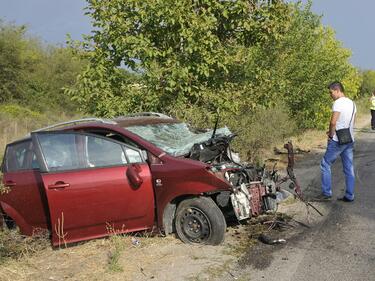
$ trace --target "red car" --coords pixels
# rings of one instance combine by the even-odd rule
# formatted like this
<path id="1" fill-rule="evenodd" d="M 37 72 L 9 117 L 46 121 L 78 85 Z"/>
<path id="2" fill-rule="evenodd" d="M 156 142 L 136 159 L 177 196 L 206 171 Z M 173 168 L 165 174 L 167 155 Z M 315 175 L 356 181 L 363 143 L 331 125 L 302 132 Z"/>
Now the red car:
<path id="1" fill-rule="evenodd" d="M 32 132 L 29 136 L 7 145 L 2 165 L 3 183 L 11 191 L 0 196 L 0 211 L 8 226 L 17 225 L 23 234 L 32 235 L 36 229 L 47 229 L 51 232 L 53 246 L 106 236 L 114 230 L 119 233 L 158 229 L 167 234 L 175 232 L 183 242 L 217 245 L 223 241 L 226 228 L 226 217 L 234 214 L 240 221 L 273 207 L 271 188 L 259 181 L 259 171 L 251 167 L 241 165 L 235 161 L 228 144 L 234 136 L 227 128 L 206 132 L 194 132 L 184 123 L 160 113 L 142 113 L 109 120 L 93 118 L 82 119 L 58 124 Z"/>

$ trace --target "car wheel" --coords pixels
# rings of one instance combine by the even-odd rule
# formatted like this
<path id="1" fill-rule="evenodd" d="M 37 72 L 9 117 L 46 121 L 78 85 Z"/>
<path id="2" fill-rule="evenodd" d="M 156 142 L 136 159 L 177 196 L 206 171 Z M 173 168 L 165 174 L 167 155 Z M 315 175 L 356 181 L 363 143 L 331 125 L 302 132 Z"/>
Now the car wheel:
<path id="1" fill-rule="evenodd" d="M 14 220 L 5 214 L 1 214 L 0 212 L 0 216 L 2 216 L 1 221 L 4 223 L 2 224 L 4 225 L 0 226 L 1 229 L 1 227 L 5 227 L 10 230 L 13 229 L 15 229 L 17 226 Z"/>
<path id="2" fill-rule="evenodd" d="M 223 242 L 226 228 L 226 222 L 222 212 L 221 211 L 211 198 L 203 197 L 198 198 L 188 199 L 181 202 L 178 207 L 176 213 L 175 224 L 178 237 L 185 243 L 193 243 L 202 244 L 217 245 Z"/>

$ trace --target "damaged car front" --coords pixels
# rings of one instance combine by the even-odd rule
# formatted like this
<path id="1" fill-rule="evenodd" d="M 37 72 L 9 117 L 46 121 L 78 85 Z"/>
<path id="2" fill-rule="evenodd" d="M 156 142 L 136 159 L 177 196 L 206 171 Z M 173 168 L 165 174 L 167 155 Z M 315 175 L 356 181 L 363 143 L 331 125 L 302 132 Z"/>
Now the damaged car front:
<path id="1" fill-rule="evenodd" d="M 226 190 L 222 190 L 219 192 L 213 192 L 211 196 L 226 217 L 235 215 L 238 220 L 245 220 L 269 210 L 274 210 L 276 206 L 276 194 L 275 183 L 272 179 L 270 173 L 263 168 L 256 167 L 252 165 L 240 163 L 240 159 L 238 154 L 232 151 L 230 144 L 236 136 L 226 127 L 211 130 L 201 131 L 193 130 L 188 124 L 171 119 L 170 123 L 132 125 L 125 128 L 163 150 L 169 155 L 181 159 L 187 159 L 201 162 L 205 164 L 205 168 L 214 178 L 227 186 Z"/>

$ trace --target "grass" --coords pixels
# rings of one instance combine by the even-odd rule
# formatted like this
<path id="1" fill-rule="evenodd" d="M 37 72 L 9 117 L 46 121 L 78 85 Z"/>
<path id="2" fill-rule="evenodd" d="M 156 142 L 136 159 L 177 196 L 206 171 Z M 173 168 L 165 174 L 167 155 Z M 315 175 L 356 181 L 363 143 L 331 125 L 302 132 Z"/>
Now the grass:
<path id="1" fill-rule="evenodd" d="M 45 249 L 50 246 L 50 242 L 49 235 L 48 231 L 42 231 L 38 230 L 32 237 L 21 235 L 18 229 L 14 229 L 10 230 L 4 228 L 0 233 L 0 264 L 1 264 L 9 260 L 20 260 L 31 256 Z"/>
<path id="2" fill-rule="evenodd" d="M 122 236 L 115 234 L 110 237 L 110 249 L 108 255 L 108 270 L 111 272 L 123 272 L 124 270 L 122 266 L 121 266 L 119 262 L 121 255 L 124 250 L 124 240 Z"/>

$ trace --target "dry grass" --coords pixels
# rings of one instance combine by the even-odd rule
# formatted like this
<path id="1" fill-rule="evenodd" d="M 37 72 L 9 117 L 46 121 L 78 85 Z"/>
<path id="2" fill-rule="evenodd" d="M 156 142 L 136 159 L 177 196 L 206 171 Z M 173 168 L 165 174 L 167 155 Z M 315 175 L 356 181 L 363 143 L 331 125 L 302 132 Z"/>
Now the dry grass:
<path id="1" fill-rule="evenodd" d="M 55 113 L 46 113 L 42 114 L 31 110 L 26 108 L 21 107 L 17 105 L 0 105 L 0 160 L 2 157 L 6 144 L 16 140 L 23 137 L 33 130 L 56 123 L 78 118 L 80 117 L 65 114 L 64 112 Z"/>
<path id="2" fill-rule="evenodd" d="M 48 231 L 36 230 L 34 235 L 32 237 L 21 235 L 17 229 L 12 230 L 4 229 L 0 232 L 0 264 L 1 264 L 10 259 L 19 261 L 26 258 L 31 256 L 45 249 L 50 246 L 50 242 L 49 235 Z"/>

